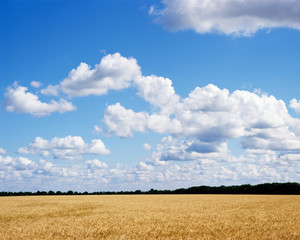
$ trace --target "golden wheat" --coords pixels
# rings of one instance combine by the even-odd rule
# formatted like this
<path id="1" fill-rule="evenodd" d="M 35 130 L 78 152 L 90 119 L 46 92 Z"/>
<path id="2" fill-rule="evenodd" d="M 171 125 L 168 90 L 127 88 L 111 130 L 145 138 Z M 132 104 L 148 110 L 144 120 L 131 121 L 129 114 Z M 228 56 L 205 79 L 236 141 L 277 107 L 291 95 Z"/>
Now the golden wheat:
<path id="1" fill-rule="evenodd" d="M 0 197 L 0 239 L 124 239 L 300 239 L 300 196 L 266 196 L 244 195 L 119 195 L 115 196 L 43 196 L 21 197 Z"/>

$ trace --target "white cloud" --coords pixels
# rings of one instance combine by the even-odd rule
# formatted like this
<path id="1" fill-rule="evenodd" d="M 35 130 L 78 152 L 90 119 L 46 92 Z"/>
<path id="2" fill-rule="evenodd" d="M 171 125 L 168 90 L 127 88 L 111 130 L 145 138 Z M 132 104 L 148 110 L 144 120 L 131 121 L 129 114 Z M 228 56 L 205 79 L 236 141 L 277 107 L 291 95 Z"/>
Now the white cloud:
<path id="1" fill-rule="evenodd" d="M 132 137 L 133 135 L 132 131 L 143 132 L 150 130 L 160 133 L 169 133 L 167 132 L 176 133 L 182 130 L 179 122 L 175 119 L 170 119 L 168 115 L 160 114 L 155 114 L 150 115 L 146 112 L 135 112 L 120 105 L 120 103 L 116 103 L 116 104 L 108 106 L 105 111 L 104 122 L 109 130 L 105 131 L 109 134 L 114 134 L 120 137 Z"/>
<path id="2" fill-rule="evenodd" d="M 150 188 L 167 189 L 171 189 L 203 184 L 210 185 L 227 185 L 247 183 L 251 183 L 291 181 L 299 181 L 299 160 L 295 156 L 281 157 L 278 161 L 278 156 L 272 152 L 266 152 L 251 156 L 247 155 L 235 158 L 235 161 L 222 161 L 222 158 L 211 158 L 205 157 L 195 160 L 181 163 L 177 162 L 167 162 L 170 164 L 153 164 L 153 162 L 140 162 L 134 167 L 128 167 L 117 163 L 113 168 L 108 168 L 107 164 L 96 159 L 85 161 L 84 164 L 76 162 L 68 166 L 55 164 L 41 159 L 40 161 L 36 163 L 27 158 L 22 157 L 14 158 L 9 156 L 5 157 L 0 156 L 0 178 L 3 183 L 9 182 L 9 185 L 4 184 L 4 190 L 15 191 L 21 189 L 35 190 L 46 189 L 51 185 L 51 189 L 64 189 L 65 191 L 69 189 L 81 189 L 81 191 L 99 191 L 99 184 L 104 183 L 103 188 L 107 190 L 121 190 L 128 189 L 128 185 L 133 190 L 138 189 L 149 190 Z M 180 142 L 170 137 L 162 139 L 162 143 L 167 144 L 175 141 Z M 290 158 L 294 158 L 291 163 Z M 16 185 L 12 184 L 16 181 Z"/>
<path id="3" fill-rule="evenodd" d="M 154 169 L 154 167 L 150 165 L 147 165 L 149 164 L 143 162 L 139 162 L 136 167 L 138 171 L 150 171 Z"/>
<path id="4" fill-rule="evenodd" d="M 129 110 L 120 105 L 120 103 L 116 103 L 116 104 L 108 106 L 106 110 L 105 111 L 104 121 L 106 125 L 108 128 L 108 133 L 111 134 L 115 134 L 120 137 L 132 137 L 132 130 L 143 132 L 145 132 L 146 128 L 145 122 L 148 115 L 147 113 L 143 112 L 141 112 L 137 113 L 132 110 L 129 109 Z"/>
<path id="5" fill-rule="evenodd" d="M 12 86 L 7 88 L 5 95 L 5 102 L 6 110 L 10 112 L 24 113 L 28 113 L 34 116 L 39 117 L 50 115 L 51 113 L 56 112 L 63 113 L 69 111 L 73 111 L 77 108 L 73 106 L 72 103 L 62 99 L 58 102 L 51 99 L 50 103 L 41 102 L 38 96 L 31 93 L 27 91 L 27 87 L 20 86 L 16 83 Z"/>
<path id="6" fill-rule="evenodd" d="M 50 85 L 47 86 L 47 87 L 41 90 L 41 92 L 42 94 L 47 95 L 58 96 L 59 94 L 59 85 L 54 85 L 56 86 Z"/>
<path id="7" fill-rule="evenodd" d="M 161 143 L 158 144 L 155 152 L 153 152 L 151 159 L 148 159 L 148 162 L 155 165 L 160 165 L 160 162 L 177 161 L 190 161 L 207 159 L 211 159 L 221 161 L 225 161 L 229 162 L 233 160 L 229 153 L 226 142 L 222 141 L 218 142 L 202 142 L 196 139 L 182 139 L 176 138 L 169 136 L 162 138 Z"/>
<path id="8" fill-rule="evenodd" d="M 2 170 L 6 171 L 15 170 L 22 170 L 33 169 L 37 166 L 36 165 L 34 162 L 27 158 L 22 157 L 18 157 L 14 158 L 9 156 L 5 157 L 4 157 L 0 155 L 0 171 Z"/>
<path id="9" fill-rule="evenodd" d="M 63 166 L 55 165 L 52 163 L 41 159 L 37 164 L 29 159 L 22 157 L 12 158 L 14 157 L 7 157 L 4 159 L 0 157 L 0 177 L 1 179 L 1 170 L 5 170 L 2 173 L 5 173 L 2 179 L 7 180 L 12 179 L 20 184 L 25 182 L 27 184 L 26 189 L 28 189 L 28 181 L 32 180 L 34 184 L 38 180 L 43 182 L 47 180 L 47 177 L 52 177 L 57 176 L 66 178 L 69 177 L 73 177 L 79 175 L 78 172 L 74 171 L 71 167 L 68 168 Z M 43 178 L 39 179 L 40 176 L 43 176 Z M 53 177 L 52 180 L 53 182 Z"/>
<path id="10" fill-rule="evenodd" d="M 161 113 L 134 112 L 133 110 L 124 108 L 120 103 L 108 106 L 105 112 L 104 121 L 110 134 L 115 134 L 121 137 L 132 137 L 132 131 L 144 132 L 150 130 L 160 133 L 171 134 L 177 137 L 196 138 L 202 142 L 201 148 L 207 148 L 205 144 L 212 142 L 219 143 L 226 140 L 234 138 L 243 138 L 247 143 L 242 145 L 246 148 L 261 148 L 265 147 L 274 150 L 295 150 L 300 149 L 300 142 L 296 126 L 299 121 L 291 117 L 288 112 L 285 103 L 281 100 L 277 100 L 274 96 L 260 95 L 246 91 L 235 91 L 231 95 L 227 89 L 220 90 L 217 86 L 210 84 L 202 88 L 198 87 L 190 93 L 188 97 L 175 104 L 172 111 L 167 114 Z M 265 141 L 265 144 L 260 144 L 257 140 Z"/>
<path id="11" fill-rule="evenodd" d="M 236 91 L 231 94 L 225 89 L 222 90 L 211 84 L 201 88 L 198 87 L 189 94 L 188 98 L 183 99 L 183 101 L 177 105 L 175 112 L 176 119 L 180 122 L 183 127 L 182 136 L 192 136 L 197 137 L 205 141 L 211 141 L 215 139 L 223 139 L 243 137 L 251 134 L 256 129 L 264 129 L 281 127 L 286 125 L 290 118 L 285 105 L 283 101 L 277 99 L 272 96 L 259 96 L 253 93 L 245 91 Z"/>
<path id="12" fill-rule="evenodd" d="M 110 152 L 105 146 L 103 142 L 99 139 L 93 139 L 91 144 L 85 143 L 83 139 L 79 136 L 67 136 L 63 138 L 59 138 L 55 137 L 50 141 L 44 139 L 40 137 L 37 137 L 34 142 L 30 143 L 29 147 L 25 147 L 19 148 L 18 152 L 24 154 L 37 154 L 42 156 L 46 156 L 53 155 L 54 158 L 74 160 L 82 158 L 82 154 L 94 154 L 96 155 L 109 154 Z"/>
<path id="13" fill-rule="evenodd" d="M 212 84 L 196 88 L 184 99 L 175 93 L 171 79 L 154 76 L 141 76 L 140 71 L 135 59 L 128 59 L 115 54 L 104 57 L 100 63 L 106 63 L 100 68 L 97 64 L 95 69 L 78 68 L 71 73 L 68 96 L 102 95 L 112 87 L 106 84 L 107 79 L 99 77 L 104 71 L 110 79 L 115 79 L 114 67 L 116 71 L 116 79 L 120 78 L 120 89 L 127 87 L 133 83 L 137 89 L 138 95 L 151 105 L 151 112 L 142 111 L 138 112 L 126 108 L 119 103 L 108 106 L 103 119 L 106 129 L 95 125 L 94 130 L 98 133 L 114 134 L 120 137 L 132 137 L 134 132 L 142 132 L 151 131 L 168 135 L 154 149 L 150 158 L 142 161 L 133 167 L 129 167 L 119 164 L 109 170 L 107 164 L 97 159 L 80 162 L 74 162 L 68 166 L 59 165 L 43 160 L 36 162 L 24 157 L 1 156 L 7 152 L 0 147 L 0 179 L 21 183 L 25 179 L 31 179 L 33 184 L 37 182 L 45 184 L 59 181 L 64 187 L 68 181 L 76 187 L 85 183 L 94 184 L 98 190 L 99 183 L 105 182 L 105 186 L 110 189 L 132 186 L 140 188 L 161 186 L 171 188 L 200 184 L 228 184 L 255 183 L 268 181 L 299 181 L 300 137 L 300 119 L 291 117 L 283 101 L 258 91 L 252 92 L 238 90 L 231 93 L 226 89 L 221 89 Z M 45 157 L 74 160 L 81 159 L 84 154 L 102 155 L 111 153 L 100 139 L 94 139 L 88 144 L 80 136 L 67 136 L 48 140 L 38 137 L 26 147 L 19 148 L 18 152 L 22 154 L 35 154 Z M 15 85 L 6 91 L 6 106 L 13 111 L 25 112 L 34 109 L 31 105 L 39 104 L 39 109 L 31 112 L 38 116 L 52 113 L 44 106 L 53 103 L 42 103 L 36 95 L 26 92 L 27 88 Z M 227 144 L 229 139 L 238 138 L 244 151 L 240 156 L 233 156 Z M 44 94 L 57 94 L 62 89 L 62 85 L 50 86 L 40 91 Z M 125 81 L 121 76 L 127 64 L 135 67 L 131 78 Z M 290 103 L 290 108 L 298 110 L 300 103 L 294 98 Z M 152 149 L 148 143 L 142 144 L 146 150 Z M 84 91 L 76 95 L 75 91 L 77 87 Z M 103 83 L 94 85 L 93 81 Z M 96 93 L 92 89 L 96 85 Z M 120 67 L 117 62 L 125 65 Z"/>
<path id="14" fill-rule="evenodd" d="M 278 181 L 299 181 L 299 177 L 297 174 L 299 164 L 299 152 L 292 153 L 285 151 L 279 153 L 275 151 L 258 149 L 247 149 L 244 154 L 238 157 L 232 156 L 228 150 L 226 142 L 212 143 L 199 142 L 199 140 L 185 139 L 183 140 L 169 136 L 163 138 L 153 153 L 152 158 L 147 160 L 145 164 L 155 167 L 144 176 L 144 179 L 150 179 L 152 183 L 159 181 L 165 186 L 167 183 L 172 185 L 176 182 L 186 182 L 188 186 L 201 183 L 211 185 L 253 183 L 271 182 Z M 183 161 L 183 164 L 178 163 Z"/>
<path id="15" fill-rule="evenodd" d="M 145 77 L 143 76 L 136 77 L 134 81 L 136 85 L 138 90 L 138 94 L 144 99 L 154 106 L 156 106 L 160 108 L 164 111 L 168 111 L 168 110 L 172 109 L 179 100 L 179 96 L 175 94 L 174 88 L 172 86 L 172 82 L 169 78 L 158 77 L 154 75 L 153 75 Z"/>
<path id="16" fill-rule="evenodd" d="M 39 162 L 39 163 L 33 173 L 35 176 L 33 177 L 37 178 L 40 175 L 44 181 L 45 181 L 47 177 L 51 177 L 52 182 L 53 180 L 53 178 L 56 177 L 61 177 L 65 180 L 66 180 L 70 177 L 76 177 L 80 176 L 80 173 L 78 169 L 75 169 L 69 166 L 69 167 L 64 166 L 56 165 L 50 162 L 44 161 L 46 160 L 41 159 Z M 58 179 L 55 180 L 59 181 Z"/>
<path id="17" fill-rule="evenodd" d="M 97 133 L 102 133 L 103 129 L 102 131 L 102 128 L 97 125 L 94 125 L 94 131 Z"/>
<path id="18" fill-rule="evenodd" d="M 151 145 L 147 143 L 144 143 L 143 146 L 145 150 L 150 150 L 151 149 Z"/>
<path id="19" fill-rule="evenodd" d="M 17 170 L 22 170 L 30 168 L 34 168 L 36 164 L 34 162 L 27 158 L 22 157 L 18 157 L 17 159 L 16 157 L 12 163 Z"/>
<path id="20" fill-rule="evenodd" d="M 85 143 L 81 137 L 77 136 L 67 136 L 63 138 L 56 138 L 58 137 L 53 138 L 50 142 L 50 146 L 53 148 L 62 149 L 85 149 L 87 148 L 87 144 Z M 47 142 L 44 139 L 40 138 L 35 139 L 37 140 L 32 144 L 33 147 L 40 148 L 44 149 L 44 141 Z M 40 140 L 38 141 L 37 141 L 38 139 Z"/>
<path id="21" fill-rule="evenodd" d="M 156 22 L 173 31 L 192 29 L 199 33 L 205 33 L 218 32 L 226 34 L 246 36 L 250 36 L 260 29 L 285 28 L 290 28 L 300 30 L 300 2 L 297 0 L 161 0 L 165 8 L 159 9 L 151 7 L 149 13 L 156 16 Z"/>
<path id="22" fill-rule="evenodd" d="M 105 94 L 110 90 L 120 90 L 126 88 L 130 86 L 132 80 L 140 74 L 140 68 L 137 63 L 136 59 L 132 58 L 126 58 L 117 53 L 113 54 L 109 54 L 103 57 L 100 63 L 96 65 L 93 70 L 89 65 L 85 63 L 81 63 L 77 68 L 72 70 L 67 78 L 63 80 L 60 84 L 61 91 L 67 94 L 72 97 L 86 96 L 91 95 L 101 95 Z"/>
<path id="23" fill-rule="evenodd" d="M 30 85 L 35 88 L 40 88 L 43 84 L 41 82 L 37 81 L 31 81 Z"/>
<path id="24" fill-rule="evenodd" d="M 188 161 L 208 159 L 217 161 L 234 162 L 238 160 L 231 155 L 227 145 L 227 141 L 238 137 L 244 150 L 253 151 L 244 158 L 255 158 L 253 152 L 279 152 L 283 156 L 289 154 L 293 158 L 291 154 L 295 154 L 300 151 L 300 142 L 299 119 L 294 118 L 289 114 L 284 102 L 266 94 L 243 91 L 238 90 L 231 93 L 226 89 L 220 89 L 216 86 L 210 84 L 202 88 L 198 87 L 193 90 L 187 97 L 175 103 L 168 113 L 160 113 L 135 112 L 131 109 L 127 109 L 119 103 L 109 106 L 105 112 L 104 121 L 107 127 L 107 132 L 122 137 L 133 137 L 133 131 L 144 132 L 149 130 L 163 134 L 170 134 L 173 136 L 164 140 L 152 154 L 152 158 L 147 161 L 155 166 L 165 165 L 170 161 Z M 148 101 L 155 105 L 154 101 Z M 271 158 L 265 158 L 264 161 L 266 161 Z"/>
<path id="25" fill-rule="evenodd" d="M 110 152 L 105 146 L 103 142 L 101 141 L 103 140 L 97 139 L 93 139 L 91 144 L 87 151 L 88 153 L 92 154 L 96 154 L 100 155 L 105 154 L 109 154 Z"/>
<path id="26" fill-rule="evenodd" d="M 168 133 L 177 134 L 181 132 L 182 130 L 182 126 L 180 122 L 175 118 L 170 118 L 169 115 L 159 114 L 158 114 L 155 113 L 148 116 L 146 124 L 147 124 L 147 129 L 151 130 L 155 132 L 161 133 Z"/>
<path id="27" fill-rule="evenodd" d="M 0 155 L 8 153 L 7 152 L 5 149 L 1 148 L 0 149 Z"/>
<path id="28" fill-rule="evenodd" d="M 293 109 L 298 113 L 300 113 L 300 99 L 298 102 L 295 98 L 291 100 L 290 103 L 289 107 Z"/>
<path id="29" fill-rule="evenodd" d="M 88 166 L 89 169 L 104 169 L 108 168 L 107 164 L 98 160 L 99 159 L 95 159 L 86 161 L 85 162 Z"/>
<path id="30" fill-rule="evenodd" d="M 189 109 L 192 111 L 215 112 L 221 111 L 222 112 L 230 111 L 233 102 L 228 97 L 230 92 L 226 89 L 221 90 L 216 86 L 212 84 L 208 84 L 207 86 L 200 88 L 202 87 L 197 87 L 192 91 L 190 93 L 188 97 L 184 99 L 182 105 L 183 103 L 184 107 Z"/>

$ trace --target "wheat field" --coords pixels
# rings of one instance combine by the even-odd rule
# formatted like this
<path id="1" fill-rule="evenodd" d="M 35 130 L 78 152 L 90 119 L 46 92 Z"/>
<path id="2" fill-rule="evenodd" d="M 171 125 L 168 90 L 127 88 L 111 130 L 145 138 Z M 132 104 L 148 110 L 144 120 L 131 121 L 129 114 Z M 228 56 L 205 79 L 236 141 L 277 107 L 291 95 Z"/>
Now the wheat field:
<path id="1" fill-rule="evenodd" d="M 113 195 L 101 196 L 41 196 L 19 197 L 0 197 L 0 239 L 119 239 L 300 239 L 300 196 L 269 196 L 247 195 Z"/>

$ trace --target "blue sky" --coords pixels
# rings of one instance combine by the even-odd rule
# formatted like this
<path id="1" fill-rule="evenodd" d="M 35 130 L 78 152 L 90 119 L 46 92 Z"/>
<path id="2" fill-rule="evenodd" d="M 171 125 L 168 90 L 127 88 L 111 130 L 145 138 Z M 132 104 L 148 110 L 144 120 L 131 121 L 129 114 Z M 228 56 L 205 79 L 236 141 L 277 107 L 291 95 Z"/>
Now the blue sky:
<path id="1" fill-rule="evenodd" d="M 295 0 L 281 1 L 230 1 L 226 0 L 208 1 L 201 0 L 193 1 L 174 0 L 150 1 L 140 0 L 38 1 L 13 0 L 0 2 L 0 102 L 0 191 L 74 190 L 81 191 L 122 190 L 148 189 L 152 188 L 169 189 L 199 185 L 226 185 L 250 183 L 300 181 L 300 104 L 299 100 L 300 60 L 300 4 Z"/>

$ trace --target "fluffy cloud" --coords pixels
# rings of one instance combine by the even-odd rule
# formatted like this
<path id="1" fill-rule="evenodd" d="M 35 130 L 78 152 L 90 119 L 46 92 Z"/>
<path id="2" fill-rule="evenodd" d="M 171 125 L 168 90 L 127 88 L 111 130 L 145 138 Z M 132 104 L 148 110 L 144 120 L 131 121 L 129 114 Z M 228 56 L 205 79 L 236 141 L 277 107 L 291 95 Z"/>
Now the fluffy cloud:
<path id="1" fill-rule="evenodd" d="M 121 103 L 116 103 L 116 104 L 108 106 L 106 110 L 105 111 L 104 121 L 106 125 L 108 128 L 108 133 L 111 134 L 115 134 L 119 136 L 120 137 L 132 137 L 132 130 L 143 132 L 145 132 L 146 128 L 145 122 L 148 115 L 146 112 L 141 112 L 137 113 L 132 110 L 124 108 L 124 107 L 119 104 Z"/>
<path id="2" fill-rule="evenodd" d="M 231 93 L 226 89 L 221 89 L 212 84 L 202 87 L 196 87 L 185 99 L 176 94 L 170 79 L 156 76 L 142 76 L 135 59 L 128 59 L 117 54 L 105 56 L 93 70 L 84 64 L 71 71 L 68 78 L 56 86 L 49 86 L 40 92 L 44 94 L 55 95 L 63 92 L 71 96 L 101 95 L 112 89 L 121 89 L 133 84 L 137 89 L 137 94 L 151 105 L 151 112 L 142 111 L 138 112 L 126 108 L 119 103 L 107 106 L 103 119 L 106 129 L 95 125 L 94 132 L 123 137 L 132 137 L 134 132 L 142 132 L 151 131 L 166 135 L 156 147 L 150 157 L 131 167 L 117 164 L 112 169 L 98 159 L 81 162 L 74 162 L 68 166 L 59 165 L 43 160 L 36 162 L 24 157 L 1 156 L 7 152 L 0 148 L 0 180 L 22 183 L 30 176 L 32 183 L 42 182 L 51 186 L 54 182 L 71 188 L 75 186 L 91 184 L 99 191 L 99 183 L 104 183 L 108 190 L 119 188 L 124 191 L 129 185 L 140 189 L 151 188 L 174 188 L 202 184 L 234 184 L 279 181 L 299 181 L 300 139 L 300 120 L 290 115 L 284 102 L 261 92 L 235 91 Z M 74 160 L 81 159 L 84 154 L 102 155 L 111 153 L 100 139 L 94 139 L 88 144 L 78 135 L 48 140 L 38 137 L 29 146 L 18 149 L 19 154 L 35 154 L 45 157 Z M 42 103 L 36 95 L 27 92 L 27 88 L 16 85 L 7 89 L 5 94 L 7 111 L 28 112 L 36 116 L 42 116 L 59 110 L 58 106 L 55 111 L 50 107 L 61 102 Z M 227 143 L 232 139 L 238 139 L 244 151 L 238 156 L 232 155 Z M 298 111 L 300 103 L 294 98 L 288 106 Z M 146 143 L 143 145 L 146 150 L 152 147 Z M 69 180 L 70 185 L 66 185 Z"/>
<path id="3" fill-rule="evenodd" d="M 93 170 L 98 169 L 104 169 L 108 168 L 107 164 L 98 160 L 99 159 L 92 159 L 94 160 L 89 160 L 84 162 L 88 165 L 88 168 Z"/>
<path id="4" fill-rule="evenodd" d="M 42 94 L 47 95 L 58 96 L 59 94 L 59 85 L 54 85 L 56 86 L 50 85 L 47 86 L 47 87 L 41 90 L 41 92 Z"/>
<path id="5" fill-rule="evenodd" d="M 158 144 L 155 151 L 152 154 L 152 156 L 147 162 L 152 165 L 164 165 L 164 161 L 166 163 L 170 161 L 190 161 L 207 159 L 211 159 L 219 161 L 223 161 L 225 160 L 228 162 L 233 161 L 228 149 L 225 141 L 215 142 L 203 142 L 199 140 L 195 139 L 181 139 L 169 136 L 162 138 L 161 143 Z"/>
<path id="6" fill-rule="evenodd" d="M 149 171 L 154 169 L 153 166 L 149 165 L 148 164 L 143 162 L 139 162 L 137 166 L 136 167 L 138 171 Z"/>
<path id="7" fill-rule="evenodd" d="M 161 0 L 165 7 L 159 10 L 153 6 L 150 9 L 149 13 L 158 17 L 154 20 L 164 26 L 164 27 L 173 31 L 188 29 L 192 29 L 199 33 L 221 32 L 227 35 L 231 34 L 235 35 L 250 36 L 260 29 L 281 28 L 291 28 L 300 30 L 300 2 L 297 0 L 215 0 Z"/>
<path id="8" fill-rule="evenodd" d="M 155 113 L 150 115 L 146 112 L 135 112 L 131 109 L 127 109 L 119 103 L 108 106 L 105 111 L 104 122 L 108 128 L 107 133 L 110 134 L 114 134 L 120 137 L 132 137 L 133 135 L 132 131 L 144 132 L 150 130 L 160 133 L 164 133 L 169 132 L 176 133 L 181 130 L 180 123 L 175 119 L 170 119 L 168 115 L 160 114 Z"/>
<path id="9" fill-rule="evenodd" d="M 180 124 L 176 119 L 170 119 L 169 116 L 173 111 L 180 98 L 176 93 L 172 85 L 172 81 L 168 78 L 158 77 L 154 75 L 145 77 L 140 75 L 133 80 L 138 91 L 138 95 L 151 104 L 151 106 L 155 106 L 159 111 L 159 113 L 150 114 L 146 112 L 135 112 L 131 109 L 127 109 L 119 103 L 108 106 L 105 112 L 104 121 L 108 129 L 107 134 L 114 134 L 120 137 L 132 137 L 133 135 L 132 131 L 144 132 L 147 130 L 152 130 L 159 133 L 171 132 L 175 133 L 182 130 Z M 97 125 L 97 129 L 100 130 L 100 129 Z"/>
<path id="10" fill-rule="evenodd" d="M 158 107 L 164 111 L 172 109 L 179 100 L 179 96 L 175 94 L 174 88 L 173 88 L 171 79 L 166 78 L 166 79 L 162 77 L 158 77 L 154 75 L 150 75 L 152 76 L 143 77 L 145 76 L 140 76 L 135 79 L 135 83 L 137 87 L 138 91 L 138 93 L 143 99 L 147 101 L 154 106 Z"/>
<path id="11" fill-rule="evenodd" d="M 143 146 L 145 150 L 150 150 L 151 149 L 151 145 L 147 143 L 144 143 Z"/>
<path id="12" fill-rule="evenodd" d="M 78 177 L 80 174 L 78 170 L 79 169 L 74 169 L 71 167 L 62 166 L 53 164 L 53 163 L 45 161 L 46 160 L 41 159 L 37 165 L 37 166 L 33 172 L 33 173 L 35 176 L 36 179 L 38 175 L 42 176 L 45 181 L 46 176 L 47 177 L 51 177 L 53 180 L 53 177 L 61 177 L 65 179 L 66 179 L 69 177 Z"/>
<path id="13" fill-rule="evenodd" d="M 27 158 L 21 157 L 14 158 L 9 156 L 4 157 L 0 155 L 0 171 L 2 170 L 6 171 L 15 170 L 22 170 L 33 169 L 37 166 L 36 165 L 34 162 Z"/>
<path id="14" fill-rule="evenodd" d="M 2 154 L 6 154 L 6 150 L 2 148 L 0 148 L 0 156 Z"/>
<path id="15" fill-rule="evenodd" d="M 82 154 L 94 154 L 96 155 L 109 154 L 110 152 L 105 146 L 103 142 L 99 139 L 93 139 L 91 144 L 85 143 L 83 139 L 78 136 L 67 136 L 63 138 L 54 138 L 50 141 L 44 139 L 40 137 L 37 137 L 34 142 L 30 143 L 29 147 L 25 147 L 19 148 L 18 152 L 22 154 L 37 154 L 42 156 L 46 156 L 53 155 L 54 158 L 74 160 L 75 159 L 81 159 Z"/>
<path id="16" fill-rule="evenodd" d="M 24 189 L 28 189 L 28 181 L 32 181 L 33 184 L 42 180 L 42 182 L 47 181 L 47 177 L 48 178 L 60 177 L 64 178 L 66 181 L 66 178 L 71 177 L 78 176 L 80 172 L 78 168 L 68 167 L 53 164 L 42 159 L 37 163 L 27 158 L 21 157 L 13 157 L 9 156 L 5 157 L 0 156 L 0 179 L 9 181 L 17 181 L 18 185 L 22 185 L 25 179 L 26 185 L 22 187 L 22 192 Z M 10 191 L 13 189 L 7 189 Z M 45 186 L 42 187 L 45 188 Z"/>
<path id="17" fill-rule="evenodd" d="M 146 112 L 135 112 L 131 109 L 127 109 L 119 103 L 109 106 L 105 112 L 104 121 L 107 127 L 107 132 L 122 137 L 132 137 L 134 131 L 143 132 L 150 130 L 159 133 L 172 135 L 171 140 L 164 140 L 164 144 L 160 144 L 159 150 L 153 152 L 150 162 L 155 165 L 163 165 L 169 161 L 189 161 L 203 159 L 212 159 L 220 161 L 235 161 L 229 153 L 227 145 L 227 141 L 231 139 L 239 138 L 242 146 L 244 150 L 261 151 L 272 151 L 280 153 L 283 156 L 287 154 L 297 154 L 300 150 L 300 133 L 299 128 L 300 120 L 292 117 L 288 112 L 287 108 L 284 102 L 275 98 L 276 97 L 264 94 L 238 90 L 231 93 L 226 89 L 220 89 L 214 85 L 210 84 L 202 88 L 198 87 L 191 91 L 188 97 L 176 100 L 167 113 L 161 111 L 150 114 Z M 160 78 L 159 81 L 166 81 L 166 85 L 171 86 L 171 80 Z M 148 101 L 157 107 L 157 102 L 154 102 L 158 97 Z M 292 100 L 290 105 L 298 103 Z M 143 94 L 144 98 L 148 98 L 146 94 Z M 147 94 L 152 91 L 145 90 Z"/>
<path id="18" fill-rule="evenodd" d="M 220 90 L 216 85 L 210 84 L 202 88 L 198 87 L 190 93 L 188 97 L 183 99 L 175 104 L 170 114 L 156 113 L 150 114 L 146 112 L 135 112 L 122 106 L 118 103 L 108 106 L 105 112 L 104 121 L 108 128 L 109 132 L 124 137 L 132 136 L 132 130 L 136 131 L 145 132 L 147 129 L 160 133 L 172 134 L 179 137 L 195 137 L 202 141 L 207 142 L 218 141 L 233 138 L 245 137 L 252 138 L 256 137 L 261 138 L 271 139 L 287 137 L 291 140 L 298 140 L 294 133 L 288 127 L 295 125 L 294 123 L 299 121 L 290 116 L 285 104 L 282 100 L 277 100 L 274 96 L 260 95 L 246 91 L 235 91 L 231 95 L 227 89 Z"/>
<path id="19" fill-rule="evenodd" d="M 164 189 L 166 185 L 170 188 L 177 188 L 180 186 L 190 187 L 192 185 L 206 184 L 209 185 L 215 185 L 226 184 L 224 185 L 247 183 L 254 183 L 281 181 L 295 181 L 297 178 L 297 164 L 289 164 L 285 161 L 277 162 L 272 159 L 277 157 L 272 153 L 270 156 L 257 156 L 256 159 L 252 159 L 247 156 L 242 156 L 238 158 L 235 158 L 235 161 L 227 162 L 204 158 L 177 164 L 178 163 L 168 162 L 171 164 L 165 165 L 155 165 L 150 162 L 139 162 L 135 168 L 130 169 L 119 166 L 111 170 L 112 172 L 105 176 L 106 178 L 119 184 L 125 181 L 133 184 L 137 182 L 143 183 L 138 185 L 143 189 L 147 186 L 154 187 L 159 186 Z M 265 157 L 269 157 L 271 160 L 266 163 Z M 117 172 L 116 176 L 112 175 Z"/>
<path id="20" fill-rule="evenodd" d="M 123 190 L 129 187 L 133 190 L 137 189 L 148 190 L 151 188 L 165 189 L 167 184 L 168 189 L 204 184 L 209 185 L 228 185 L 246 183 L 255 183 L 280 181 L 284 182 L 289 181 L 299 181 L 299 159 L 296 155 L 282 156 L 279 158 L 274 151 L 248 150 L 245 155 L 238 157 L 231 156 L 232 161 L 223 161 L 219 158 L 206 156 L 205 157 L 183 162 L 161 161 L 169 164 L 155 164 L 152 162 L 139 162 L 135 167 L 128 167 L 117 163 L 113 168 L 108 168 L 107 164 L 96 159 L 85 161 L 85 164 L 78 162 L 68 166 L 55 164 L 41 159 L 35 162 L 27 158 L 21 157 L 0 156 L 0 181 L 4 183 L 9 182 L 9 188 L 6 189 L 5 184 L 3 190 L 16 191 L 48 189 L 61 189 L 65 191 L 71 189 L 79 189 L 82 191 L 99 191 L 99 184 L 104 183 L 102 190 Z M 186 141 L 180 141 L 169 136 L 162 139 L 161 145 L 165 145 L 160 150 L 171 148 L 177 144 L 177 148 L 183 147 L 187 151 L 186 146 L 191 146 L 190 142 Z M 57 145 L 70 146 L 70 144 L 60 144 Z M 231 158 L 229 153 L 226 159 Z M 17 182 L 15 186 L 11 183 Z"/>
<path id="21" fill-rule="evenodd" d="M 291 100 L 290 103 L 289 107 L 293 109 L 298 113 L 300 113 L 300 101 L 297 101 L 295 98 Z"/>
<path id="22" fill-rule="evenodd" d="M 72 70 L 67 78 L 63 80 L 60 84 L 61 91 L 67 94 L 72 97 L 86 96 L 91 95 L 101 95 L 105 94 L 110 90 L 120 90 L 126 88 L 130 86 L 132 80 L 140 74 L 140 68 L 137 63 L 136 59 L 132 58 L 126 58 L 117 53 L 113 54 L 109 54 L 102 58 L 101 62 L 95 66 L 93 70 L 87 63 L 81 63 L 77 68 Z"/>
<path id="23" fill-rule="evenodd" d="M 59 85 L 50 85 L 40 91 L 45 95 L 49 95 L 58 96 L 59 92 L 63 92 L 71 97 L 79 97 L 91 95 L 101 95 L 105 94 L 110 90 L 120 90 L 128 87 L 133 83 L 138 91 L 138 95 L 146 101 L 159 108 L 163 111 L 167 111 L 173 107 L 180 99 L 176 94 L 172 85 L 172 81 L 169 79 L 153 75 L 149 76 L 141 76 L 140 66 L 137 63 L 136 59 L 132 58 L 127 58 L 120 55 L 120 53 L 116 53 L 114 54 L 108 54 L 101 59 L 100 64 L 95 65 L 95 68 L 91 69 L 89 65 L 85 63 L 81 63 L 76 69 L 71 70 L 68 77 L 62 81 Z"/>
<path id="24" fill-rule="evenodd" d="M 30 85 L 35 88 L 40 88 L 42 85 L 42 83 L 38 81 L 31 81 Z"/>
<path id="25" fill-rule="evenodd" d="M 58 102 L 54 100 L 51 100 L 50 103 L 47 103 L 40 101 L 38 96 L 26 91 L 29 88 L 17 85 L 16 83 L 12 86 L 7 88 L 5 95 L 5 102 L 6 110 L 10 112 L 24 113 L 28 113 L 34 116 L 38 117 L 50 115 L 51 113 L 56 112 L 63 113 L 69 111 L 73 111 L 77 108 L 73 106 L 72 103 L 62 99 Z"/>
<path id="26" fill-rule="evenodd" d="M 263 134 L 267 134 L 273 131 L 273 136 L 283 137 L 278 130 L 284 131 L 285 127 L 290 125 L 293 120 L 287 110 L 285 103 L 281 100 L 277 100 L 274 96 L 260 95 L 246 91 L 236 91 L 231 94 L 225 89 L 222 90 L 211 84 L 201 88 L 198 87 L 190 93 L 188 97 L 178 104 L 174 113 L 176 119 L 183 125 L 181 136 L 185 136 L 189 137 L 193 136 L 205 141 L 212 141 L 222 139 L 245 137 L 263 137 Z"/>

